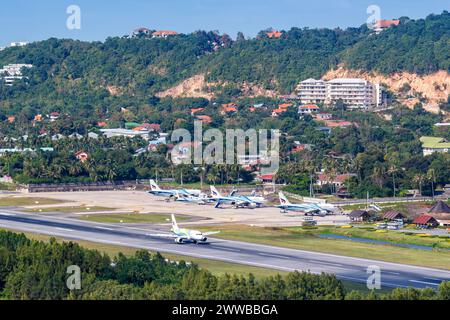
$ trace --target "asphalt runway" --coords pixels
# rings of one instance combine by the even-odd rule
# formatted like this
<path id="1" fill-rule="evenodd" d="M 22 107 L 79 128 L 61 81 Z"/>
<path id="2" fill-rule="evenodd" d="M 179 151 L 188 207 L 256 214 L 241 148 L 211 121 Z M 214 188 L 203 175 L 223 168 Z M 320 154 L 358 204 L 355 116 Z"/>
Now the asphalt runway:
<path id="1" fill-rule="evenodd" d="M 427 287 L 436 288 L 443 281 L 450 281 L 450 271 L 371 260 L 284 248 L 264 245 L 218 239 L 209 239 L 210 243 L 199 245 L 189 244 L 177 245 L 173 240 L 154 237 L 150 234 L 160 234 L 161 230 L 150 229 L 123 225 L 107 224 L 77 220 L 72 218 L 41 215 L 22 214 L 14 211 L 2 210 L 0 214 L 0 228 L 2 228 L 61 237 L 71 240 L 83 240 L 100 243 L 129 247 L 147 249 L 147 250 L 222 261 L 287 271 L 307 271 L 318 274 L 322 272 L 336 274 L 338 278 L 357 282 L 366 283 L 369 276 L 368 268 L 375 266 L 381 270 L 381 285 L 388 287 L 411 287 L 422 288 Z"/>

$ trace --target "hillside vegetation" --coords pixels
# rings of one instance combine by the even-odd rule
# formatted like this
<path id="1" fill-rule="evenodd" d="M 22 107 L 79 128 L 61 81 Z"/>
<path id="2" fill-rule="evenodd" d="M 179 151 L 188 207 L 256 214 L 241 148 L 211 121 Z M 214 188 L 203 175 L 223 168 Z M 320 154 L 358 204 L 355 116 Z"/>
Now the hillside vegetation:
<path id="1" fill-rule="evenodd" d="M 19 48 L 9 48 L 0 52 L 0 66 L 12 63 L 29 63 L 35 66 L 27 72 L 28 84 L 17 85 L 12 88 L 0 86 L 0 113 L 14 113 L 26 107 L 41 109 L 58 106 L 64 107 L 69 111 L 81 108 L 90 112 L 96 108 L 120 104 L 125 107 L 130 104 L 141 106 L 149 104 L 148 98 L 159 92 L 169 89 L 196 75 L 205 74 L 207 83 L 216 83 L 207 90 L 230 96 L 240 96 L 243 84 L 256 85 L 263 90 L 269 89 L 282 93 L 290 93 L 298 82 L 309 77 L 319 78 L 339 65 L 343 65 L 347 68 L 386 74 L 403 71 L 420 74 L 429 74 L 439 70 L 450 71 L 450 14 L 446 11 L 439 15 L 430 15 L 426 19 L 414 20 L 403 18 L 401 24 L 377 35 L 372 34 L 366 25 L 357 28 L 339 29 L 305 29 L 293 28 L 285 33 L 278 39 L 269 39 L 262 31 L 257 38 L 233 40 L 226 35 L 203 31 L 161 39 L 133 38 L 109 38 L 104 42 L 85 42 L 62 39 L 50 39 Z"/>

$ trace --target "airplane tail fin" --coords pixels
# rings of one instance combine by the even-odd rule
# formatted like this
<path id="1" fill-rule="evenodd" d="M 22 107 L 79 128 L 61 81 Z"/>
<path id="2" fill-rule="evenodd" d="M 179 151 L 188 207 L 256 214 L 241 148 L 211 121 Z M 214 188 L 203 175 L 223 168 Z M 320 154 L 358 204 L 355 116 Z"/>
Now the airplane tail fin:
<path id="1" fill-rule="evenodd" d="M 234 190 L 233 189 L 229 195 L 231 197 L 233 197 L 237 195 L 238 191 L 239 190 L 235 189 Z"/>
<path id="2" fill-rule="evenodd" d="M 211 191 L 211 195 L 214 197 L 219 197 L 221 196 L 218 190 L 213 186 L 210 187 Z"/>
<path id="3" fill-rule="evenodd" d="M 157 183 L 154 180 L 150 180 L 150 186 L 152 191 L 161 190 Z"/>
<path id="4" fill-rule="evenodd" d="M 290 202 L 285 196 L 282 192 L 279 192 L 279 197 L 281 205 L 287 205 L 291 204 Z"/>
<path id="5" fill-rule="evenodd" d="M 173 213 L 171 217 L 172 219 L 172 228 L 173 230 L 177 230 L 179 229 L 177 223 L 176 219 L 174 214 Z"/>

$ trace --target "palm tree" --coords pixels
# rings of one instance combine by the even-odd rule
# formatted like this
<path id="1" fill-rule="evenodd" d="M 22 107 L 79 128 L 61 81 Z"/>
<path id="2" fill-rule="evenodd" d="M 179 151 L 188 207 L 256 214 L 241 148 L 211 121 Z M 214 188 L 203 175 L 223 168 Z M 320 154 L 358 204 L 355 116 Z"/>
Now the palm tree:
<path id="1" fill-rule="evenodd" d="M 429 169 L 427 173 L 427 179 L 431 181 L 432 192 L 432 196 L 434 199 L 435 195 L 434 185 L 435 183 L 435 170 L 433 169 Z"/>
<path id="2" fill-rule="evenodd" d="M 393 181 L 393 195 L 395 199 L 396 196 L 396 190 L 395 179 L 395 175 L 398 170 L 396 166 L 394 165 L 393 165 L 389 168 L 388 173 L 392 175 Z"/>
<path id="3" fill-rule="evenodd" d="M 374 166 L 372 177 L 374 181 L 380 188 L 380 190 L 383 186 L 384 181 L 383 180 L 384 174 L 385 172 L 383 167 L 379 165 L 375 167 Z"/>
<path id="4" fill-rule="evenodd" d="M 413 177 L 413 181 L 416 183 L 418 183 L 419 188 L 419 192 L 422 197 L 422 184 L 425 178 L 425 175 L 420 173 L 418 174 L 417 174 Z"/>

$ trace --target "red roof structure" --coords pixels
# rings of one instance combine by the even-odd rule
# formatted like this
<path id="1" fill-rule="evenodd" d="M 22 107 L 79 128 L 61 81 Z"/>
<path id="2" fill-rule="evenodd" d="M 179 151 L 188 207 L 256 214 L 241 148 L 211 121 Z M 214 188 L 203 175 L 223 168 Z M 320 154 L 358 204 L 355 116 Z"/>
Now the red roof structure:
<path id="1" fill-rule="evenodd" d="M 381 28 L 388 28 L 392 26 L 396 26 L 400 24 L 400 20 L 380 20 L 376 22 L 376 27 Z"/>
<path id="2" fill-rule="evenodd" d="M 404 219 L 405 217 L 401 212 L 395 211 L 388 211 L 383 215 L 383 219 L 387 220 Z"/>
<path id="3" fill-rule="evenodd" d="M 437 223 L 436 219 L 433 216 L 429 215 L 422 215 L 418 217 L 413 221 L 414 224 L 425 225 L 429 224 L 430 223 Z"/>
<path id="4" fill-rule="evenodd" d="M 274 31 L 276 30 L 269 32 L 266 33 L 269 38 L 280 38 L 282 36 L 282 32 L 278 31 Z"/>
<path id="5" fill-rule="evenodd" d="M 193 108 L 195 109 L 191 109 L 191 114 L 194 115 L 199 112 L 201 112 L 205 110 L 204 108 Z"/>
<path id="6" fill-rule="evenodd" d="M 157 31 L 152 34 L 155 37 L 165 37 L 178 35 L 178 32 L 170 30 L 159 30 L 161 31 Z"/>

